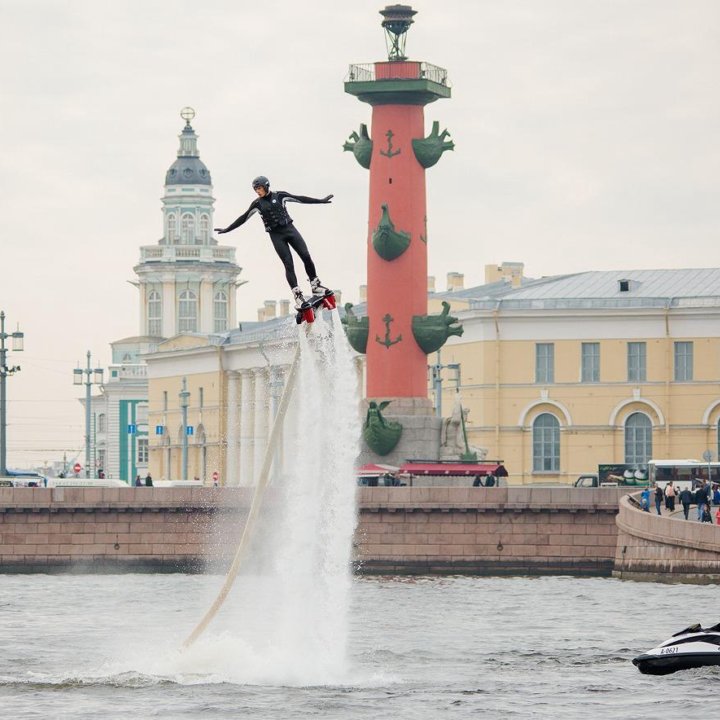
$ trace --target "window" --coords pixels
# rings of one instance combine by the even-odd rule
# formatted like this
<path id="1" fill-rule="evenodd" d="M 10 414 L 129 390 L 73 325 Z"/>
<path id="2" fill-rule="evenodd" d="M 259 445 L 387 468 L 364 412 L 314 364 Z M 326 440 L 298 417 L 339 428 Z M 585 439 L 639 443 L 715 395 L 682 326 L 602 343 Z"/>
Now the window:
<path id="1" fill-rule="evenodd" d="M 214 332 L 223 332 L 227 330 L 228 301 L 226 293 L 222 291 L 218 291 L 214 296 Z"/>
<path id="2" fill-rule="evenodd" d="M 106 453 L 105 449 L 97 449 L 97 462 L 98 474 L 101 469 L 104 473 L 106 465 Z"/>
<path id="3" fill-rule="evenodd" d="M 597 383 L 600 379 L 600 344 L 597 342 L 583 342 L 581 350 L 581 381 L 585 383 Z"/>
<path id="4" fill-rule="evenodd" d="M 201 240 L 205 242 L 209 241 L 210 235 L 210 223 L 208 215 L 203 214 L 200 218 L 200 232 Z"/>
<path id="5" fill-rule="evenodd" d="M 192 244 L 194 241 L 194 218 L 192 214 L 186 213 L 182 215 L 181 224 L 181 238 L 183 244 Z"/>
<path id="6" fill-rule="evenodd" d="M 147 424 L 148 421 L 149 407 L 147 403 L 139 403 L 136 408 L 136 422 L 139 424 Z"/>
<path id="7" fill-rule="evenodd" d="M 689 381 L 693 380 L 693 342 L 674 342 L 674 380 L 678 382 Z"/>
<path id="8" fill-rule="evenodd" d="M 646 342 L 628 342 L 628 382 L 646 382 Z"/>
<path id="9" fill-rule="evenodd" d="M 204 391 L 203 387 L 199 387 L 199 408 L 202 409 L 204 405 Z"/>
<path id="10" fill-rule="evenodd" d="M 556 417 L 548 413 L 543 413 L 538 416 L 533 423 L 533 472 L 559 472 L 560 466 L 560 425 Z"/>
<path id="11" fill-rule="evenodd" d="M 167 238 L 171 243 L 176 240 L 177 236 L 177 222 L 175 214 L 169 214 L 167 218 Z"/>
<path id="12" fill-rule="evenodd" d="M 163 411 L 167 411 L 168 409 L 168 393 L 167 391 L 163 391 Z"/>
<path id="13" fill-rule="evenodd" d="M 554 383 L 554 343 L 536 343 L 536 383 Z"/>
<path id="14" fill-rule="evenodd" d="M 149 457 L 148 448 L 148 437 L 140 437 L 137 441 L 137 465 L 147 465 Z"/>
<path id="15" fill-rule="evenodd" d="M 179 297 L 178 332 L 197 332 L 197 299 L 195 294 L 189 290 L 183 290 Z"/>
<path id="16" fill-rule="evenodd" d="M 625 463 L 635 465 L 644 465 L 652 458 L 652 424 L 650 418 L 643 413 L 635 412 L 626 418 L 625 427 Z"/>
<path id="17" fill-rule="evenodd" d="M 162 336 L 162 302 L 160 293 L 153 289 L 148 296 L 148 311 L 147 315 L 148 319 L 148 335 L 158 337 Z"/>
<path id="18" fill-rule="evenodd" d="M 97 429 L 96 427 L 98 433 L 102 433 L 106 432 L 106 416 L 103 412 L 97 416 Z"/>

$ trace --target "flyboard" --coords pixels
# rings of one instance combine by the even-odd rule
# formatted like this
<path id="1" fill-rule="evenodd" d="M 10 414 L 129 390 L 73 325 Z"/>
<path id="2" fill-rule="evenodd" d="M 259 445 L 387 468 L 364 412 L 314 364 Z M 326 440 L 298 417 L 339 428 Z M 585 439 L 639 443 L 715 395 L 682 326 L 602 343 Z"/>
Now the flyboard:
<path id="1" fill-rule="evenodd" d="M 263 496 L 268 483 L 276 444 L 282 430 L 283 423 L 293 392 L 299 365 L 301 345 L 299 341 L 296 348 L 265 451 L 258 481 L 253 496 L 250 509 L 236 553 L 223 585 L 211 606 L 198 624 L 183 643 L 183 649 L 190 647 L 201 635 L 215 616 L 228 595 L 244 560 L 255 523 L 260 512 Z M 306 310 L 299 309 L 297 323 L 312 324 L 315 319 L 315 310 L 321 305 L 329 309 L 335 309 L 335 297 L 331 291 L 322 296 L 308 301 Z"/>
<path id="2" fill-rule="evenodd" d="M 336 299 L 334 293 L 329 289 L 324 295 L 314 296 L 303 303 L 297 311 L 296 316 L 296 323 L 300 324 L 303 322 L 310 323 L 314 322 L 316 310 L 320 307 L 331 310 L 336 308 Z"/>

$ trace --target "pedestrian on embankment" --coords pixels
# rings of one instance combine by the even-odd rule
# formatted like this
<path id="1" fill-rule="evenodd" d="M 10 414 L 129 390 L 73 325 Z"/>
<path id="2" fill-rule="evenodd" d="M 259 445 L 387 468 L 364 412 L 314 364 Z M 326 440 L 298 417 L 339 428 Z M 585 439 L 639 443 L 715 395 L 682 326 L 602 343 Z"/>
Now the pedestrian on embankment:
<path id="1" fill-rule="evenodd" d="M 666 507 L 669 512 L 673 512 L 675 508 L 675 503 L 676 491 L 672 480 L 669 480 L 665 488 L 665 501 Z"/>
<path id="2" fill-rule="evenodd" d="M 656 484 L 654 493 L 655 503 L 656 510 L 658 515 L 662 515 L 661 507 L 663 500 L 663 490 L 660 486 Z"/>
<path id="3" fill-rule="evenodd" d="M 693 494 L 688 488 L 684 488 L 680 493 L 679 498 L 681 505 L 682 503 L 684 518 L 687 521 L 689 516 L 689 511 L 693 498 Z"/>

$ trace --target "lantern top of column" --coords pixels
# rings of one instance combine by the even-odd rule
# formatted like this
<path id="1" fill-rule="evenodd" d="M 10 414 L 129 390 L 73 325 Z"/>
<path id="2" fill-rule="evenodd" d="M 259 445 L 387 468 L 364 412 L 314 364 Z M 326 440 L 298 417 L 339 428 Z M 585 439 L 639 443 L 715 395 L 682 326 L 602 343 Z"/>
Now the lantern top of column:
<path id="1" fill-rule="evenodd" d="M 388 61 L 351 65 L 345 81 L 345 91 L 372 105 L 402 104 L 407 105 L 425 105 L 438 99 L 451 97 L 451 93 L 446 70 L 428 63 L 416 61 L 409 61 L 405 53 L 406 34 L 417 12 L 408 5 L 388 5 L 379 13 L 384 17 L 381 24 L 385 31 L 388 54 Z"/>
<path id="2" fill-rule="evenodd" d="M 405 51 L 405 45 L 407 32 L 410 26 L 414 21 L 412 17 L 418 13 L 408 5 L 395 4 L 387 6 L 382 10 L 379 11 L 384 18 L 381 24 L 385 30 L 388 53 L 388 60 L 393 61 L 402 60 L 406 60 Z"/>

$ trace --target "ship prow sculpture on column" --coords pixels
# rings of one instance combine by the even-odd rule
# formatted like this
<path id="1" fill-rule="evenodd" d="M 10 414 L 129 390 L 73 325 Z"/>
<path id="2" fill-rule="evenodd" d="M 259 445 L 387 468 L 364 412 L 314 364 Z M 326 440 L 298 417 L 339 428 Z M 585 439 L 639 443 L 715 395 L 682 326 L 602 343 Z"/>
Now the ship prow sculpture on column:
<path id="1" fill-rule="evenodd" d="M 367 318 L 356 318 L 349 305 L 344 320 L 349 340 L 356 351 L 367 354 L 366 418 L 361 463 L 378 461 L 400 463 L 409 458 L 439 459 L 443 419 L 436 417 L 428 395 L 427 354 L 440 348 L 449 336 L 463 334 L 447 303 L 439 315 L 429 316 L 427 305 L 427 224 L 425 170 L 437 163 L 445 151 L 455 149 L 447 130 L 440 131 L 440 122 L 434 122 L 430 133 L 426 135 L 423 106 L 451 95 L 445 70 L 425 62 L 409 60 L 405 54 L 406 34 L 417 12 L 407 5 L 390 5 L 380 11 L 388 50 L 388 60 L 351 66 L 344 90 L 372 107 L 371 131 L 363 124 L 348 137 L 343 149 L 352 152 L 359 165 L 369 171 L 369 214 L 367 248 Z"/>

